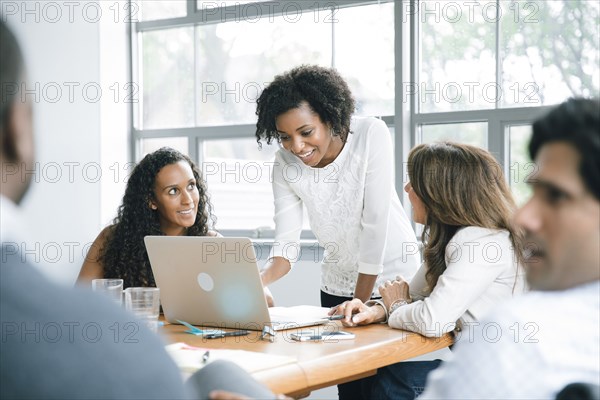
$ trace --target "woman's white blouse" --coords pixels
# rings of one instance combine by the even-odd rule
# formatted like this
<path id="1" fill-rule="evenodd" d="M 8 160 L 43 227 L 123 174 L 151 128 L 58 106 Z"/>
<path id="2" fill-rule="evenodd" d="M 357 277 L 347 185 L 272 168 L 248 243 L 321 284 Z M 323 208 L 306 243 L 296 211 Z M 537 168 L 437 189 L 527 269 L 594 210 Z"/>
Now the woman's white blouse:
<path id="1" fill-rule="evenodd" d="M 379 275 L 375 288 L 376 296 L 378 285 L 399 275 L 409 279 L 413 276 L 420 262 L 416 238 L 394 188 L 394 172 L 393 149 L 390 132 L 383 121 L 373 118 L 354 118 L 346 144 L 336 159 L 325 168 L 310 168 L 293 154 L 283 149 L 277 151 L 273 168 L 273 186 L 275 209 L 275 242 L 269 257 L 279 256 L 288 259 L 293 266 L 300 253 L 299 239 L 302 228 L 303 204 L 306 208 L 310 226 L 319 243 L 325 250 L 322 262 L 321 289 L 330 294 L 352 298 L 359 273 Z"/>
<path id="2" fill-rule="evenodd" d="M 523 268 L 519 266 L 508 231 L 473 227 L 466 227 L 459 230 L 450 241 L 445 250 L 447 268 L 440 277 L 434 289 L 430 290 L 425 278 L 426 268 L 425 264 L 418 270 L 410 284 L 410 292 L 413 303 L 399 307 L 389 318 L 389 327 L 413 331 L 431 337 L 438 337 L 455 329 L 463 331 L 460 335 L 468 334 L 468 325 L 477 323 L 490 309 L 510 299 L 515 295 L 523 293 L 525 285 Z"/>

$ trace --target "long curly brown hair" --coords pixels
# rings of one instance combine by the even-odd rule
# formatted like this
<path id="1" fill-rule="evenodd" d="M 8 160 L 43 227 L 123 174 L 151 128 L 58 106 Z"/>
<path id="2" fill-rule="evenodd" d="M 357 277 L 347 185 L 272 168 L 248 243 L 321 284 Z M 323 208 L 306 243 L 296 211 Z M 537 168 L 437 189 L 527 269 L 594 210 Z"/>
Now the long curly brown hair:
<path id="1" fill-rule="evenodd" d="M 300 107 L 305 101 L 319 117 L 322 122 L 331 128 L 333 135 L 339 135 L 344 143 L 350 131 L 351 118 L 355 110 L 355 101 L 347 83 L 335 69 L 312 65 L 302 65 L 275 77 L 273 81 L 264 89 L 257 101 L 256 115 L 258 116 L 255 136 L 260 147 L 262 138 L 269 144 L 274 140 L 279 141 L 279 134 L 276 127 L 276 117 L 292 109 Z"/>
<path id="2" fill-rule="evenodd" d="M 488 151 L 473 146 L 449 142 L 417 145 L 409 154 L 407 168 L 412 187 L 416 194 L 422 201 L 426 211 L 426 220 L 422 238 L 424 245 L 424 260 L 427 266 L 426 278 L 429 288 L 433 289 L 446 268 L 445 249 L 451 239 L 460 228 L 470 226 L 504 230 L 508 231 L 516 257 L 522 264 L 523 235 L 512 223 L 511 217 L 516 210 L 516 206 L 500 165 Z"/>
<path id="3" fill-rule="evenodd" d="M 100 251 L 99 261 L 104 265 L 104 278 L 120 278 L 124 280 L 124 287 L 152 287 L 156 285 L 144 243 L 144 237 L 148 235 L 164 235 L 160 228 L 158 211 L 150 209 L 149 204 L 154 195 L 155 178 L 163 167 L 182 161 L 187 162 L 191 167 L 199 193 L 199 200 L 198 209 L 194 225 L 187 229 L 186 236 L 206 236 L 209 230 L 214 228 L 216 219 L 212 213 L 212 207 L 207 191 L 206 185 L 198 168 L 189 157 L 171 148 L 165 147 L 147 155 L 137 164 L 128 180 L 122 203 L 118 210 L 118 214 L 109 230 L 106 245 Z"/>

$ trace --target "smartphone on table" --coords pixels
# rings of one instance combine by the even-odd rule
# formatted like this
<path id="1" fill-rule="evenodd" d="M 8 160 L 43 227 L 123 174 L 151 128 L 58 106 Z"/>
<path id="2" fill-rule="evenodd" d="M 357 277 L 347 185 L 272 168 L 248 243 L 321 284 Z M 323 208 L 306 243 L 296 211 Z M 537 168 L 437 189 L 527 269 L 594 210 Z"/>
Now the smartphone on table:
<path id="1" fill-rule="evenodd" d="M 355 334 L 349 332 L 341 331 L 334 331 L 330 332 L 324 332 L 320 334 L 316 334 L 313 332 L 300 332 L 291 334 L 290 336 L 293 340 L 300 341 L 333 341 L 351 339 L 355 339 Z"/>

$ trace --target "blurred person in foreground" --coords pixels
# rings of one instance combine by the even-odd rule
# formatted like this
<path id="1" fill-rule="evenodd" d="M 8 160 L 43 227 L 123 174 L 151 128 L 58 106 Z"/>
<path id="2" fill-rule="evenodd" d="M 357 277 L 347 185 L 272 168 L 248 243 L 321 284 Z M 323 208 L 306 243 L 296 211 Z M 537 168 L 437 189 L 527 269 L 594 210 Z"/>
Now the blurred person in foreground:
<path id="1" fill-rule="evenodd" d="M 30 184 L 32 167 L 34 160 L 34 144 L 31 105 L 19 91 L 25 78 L 23 57 L 15 37 L 0 19 L 0 73 L 2 93 L 0 107 L 0 163 L 2 175 L 0 190 L 1 221 L 0 248 L 0 319 L 1 327 L 0 354 L 0 399 L 38 398 L 79 399 L 162 399 L 207 398 L 211 389 L 231 389 L 233 385 L 236 391 L 259 398 L 274 398 L 273 394 L 255 381 L 235 364 L 215 362 L 196 373 L 184 384 L 178 368 L 165 351 L 161 340 L 130 315 L 107 299 L 90 291 L 61 288 L 48 281 L 27 260 L 17 246 L 25 236 L 20 230 L 18 205 L 25 195 Z"/>
<path id="2" fill-rule="evenodd" d="M 565 395 L 562 389 L 573 383 L 583 383 L 590 399 L 597 398 L 600 384 L 600 111 L 600 101 L 579 98 L 566 101 L 535 122 L 529 152 L 537 167 L 528 180 L 533 189 L 532 198 L 516 213 L 515 222 L 526 231 L 526 278 L 533 291 L 496 309 L 470 331 L 469 345 L 457 344 L 453 359 L 431 374 L 421 399 L 555 399 Z"/>

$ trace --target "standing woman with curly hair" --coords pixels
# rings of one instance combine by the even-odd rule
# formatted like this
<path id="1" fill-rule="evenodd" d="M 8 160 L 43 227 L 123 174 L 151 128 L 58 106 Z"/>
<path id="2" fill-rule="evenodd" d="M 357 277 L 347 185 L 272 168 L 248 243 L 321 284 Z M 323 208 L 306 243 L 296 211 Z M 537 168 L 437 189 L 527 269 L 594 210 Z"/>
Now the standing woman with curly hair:
<path id="1" fill-rule="evenodd" d="M 299 241 L 302 228 L 303 206 L 306 208 L 311 228 L 324 251 L 320 285 L 322 306 L 331 307 L 353 298 L 358 298 L 364 301 L 380 297 L 375 286 L 400 275 L 409 280 L 418 268 L 417 240 L 394 188 L 394 165 L 391 135 L 385 123 L 377 118 L 353 118 L 355 103 L 347 83 L 334 69 L 312 66 L 301 66 L 276 77 L 264 90 L 257 101 L 256 138 L 260 145 L 263 139 L 269 144 L 274 141 L 280 144 L 280 150 L 276 153 L 272 180 L 275 208 L 275 242 L 268 260 L 262 272 L 262 280 L 265 287 L 289 273 L 300 251 Z M 353 398 L 358 394 L 352 384 L 338 385 L 340 398 Z M 269 290 L 265 289 L 268 302 L 273 303 Z"/>
<path id="2" fill-rule="evenodd" d="M 134 169 L 129 179 L 123 200 L 113 224 L 104 229 L 95 240 L 86 257 L 78 278 L 78 282 L 86 282 L 98 278 L 119 278 L 124 280 L 124 287 L 149 287 L 156 286 L 144 243 L 144 237 L 148 235 L 193 236 L 216 236 L 216 233 L 208 229 L 215 223 L 206 187 L 199 170 L 189 157 L 171 148 L 164 147 L 145 156 Z"/>

